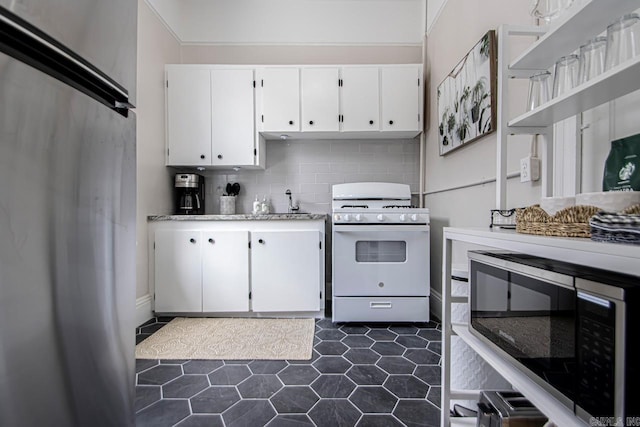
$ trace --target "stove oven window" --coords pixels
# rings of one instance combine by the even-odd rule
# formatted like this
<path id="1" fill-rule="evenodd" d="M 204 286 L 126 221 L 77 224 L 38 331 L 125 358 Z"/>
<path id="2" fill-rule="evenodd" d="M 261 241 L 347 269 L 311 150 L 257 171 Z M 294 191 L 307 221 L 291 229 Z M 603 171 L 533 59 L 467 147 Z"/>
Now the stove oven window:
<path id="1" fill-rule="evenodd" d="M 407 256 L 407 245 L 405 241 L 386 241 L 374 240 L 372 241 L 357 241 L 355 254 L 357 262 L 370 263 L 401 263 L 406 262 Z"/>

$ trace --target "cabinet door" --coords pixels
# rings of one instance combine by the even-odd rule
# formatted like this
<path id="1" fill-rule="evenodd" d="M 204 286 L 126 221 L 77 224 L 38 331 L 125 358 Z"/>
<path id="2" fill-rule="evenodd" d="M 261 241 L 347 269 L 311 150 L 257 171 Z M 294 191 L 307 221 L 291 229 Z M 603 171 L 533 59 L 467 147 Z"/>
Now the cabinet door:
<path id="1" fill-rule="evenodd" d="M 262 71 L 261 85 L 262 95 L 262 130 L 266 132 L 274 131 L 279 132 L 296 131 L 300 130 L 299 120 L 300 116 L 299 68 L 267 68 Z"/>
<path id="2" fill-rule="evenodd" d="M 234 312 L 238 311 L 249 312 L 249 231 L 217 231 L 215 232 L 202 232 L 202 280 L 203 312 Z"/>
<path id="3" fill-rule="evenodd" d="M 420 98 L 421 88 L 419 72 L 419 67 L 415 66 L 394 66 L 392 67 L 381 67 L 381 85 L 382 131 L 407 131 L 420 130 L 420 126 L 421 120 L 420 115 Z"/>
<path id="4" fill-rule="evenodd" d="M 264 231 L 252 233 L 251 239 L 252 243 L 251 255 L 252 309 L 257 312 L 280 311 L 316 311 L 320 309 L 320 293 L 322 289 L 321 278 L 321 258 L 324 254 L 320 247 L 321 236 L 319 231 Z"/>
<path id="5" fill-rule="evenodd" d="M 232 166 L 239 165 L 254 165 L 255 136 L 254 119 L 254 90 L 253 85 L 254 79 L 253 70 L 215 70 L 211 70 L 212 136 L 212 164 Z"/>
<path id="6" fill-rule="evenodd" d="M 188 67 L 167 69 L 167 146 L 167 165 L 186 166 L 211 165 L 211 106 L 210 71 L 206 69 L 199 69 Z"/>
<path id="7" fill-rule="evenodd" d="M 184 230 L 157 230 L 155 234 L 155 312 L 202 312 L 201 260 L 201 235 L 200 231 Z"/>
<path id="8" fill-rule="evenodd" d="M 338 88 L 339 74 L 337 68 L 302 68 L 301 73 L 301 114 L 302 120 L 301 127 L 303 131 L 339 131 L 339 122 L 338 118 L 339 110 L 339 86 Z"/>
<path id="9" fill-rule="evenodd" d="M 377 67 L 348 67 L 341 70 L 342 87 L 341 88 L 341 104 L 342 124 L 341 129 L 344 131 L 376 131 L 380 130 L 379 118 L 379 72 Z"/>

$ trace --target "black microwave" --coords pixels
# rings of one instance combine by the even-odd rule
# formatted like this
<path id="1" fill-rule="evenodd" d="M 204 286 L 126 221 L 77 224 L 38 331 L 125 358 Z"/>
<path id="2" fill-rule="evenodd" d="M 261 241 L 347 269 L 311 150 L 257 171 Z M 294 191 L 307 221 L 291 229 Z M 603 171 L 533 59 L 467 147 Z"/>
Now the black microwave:
<path id="1" fill-rule="evenodd" d="M 627 425 L 627 419 L 640 420 L 640 301 L 640 278 L 524 254 L 487 251 L 469 251 L 470 311 L 470 331 L 495 349 L 496 353 L 507 360 L 569 408 L 580 418 L 593 425 L 606 420 L 607 425 Z"/>

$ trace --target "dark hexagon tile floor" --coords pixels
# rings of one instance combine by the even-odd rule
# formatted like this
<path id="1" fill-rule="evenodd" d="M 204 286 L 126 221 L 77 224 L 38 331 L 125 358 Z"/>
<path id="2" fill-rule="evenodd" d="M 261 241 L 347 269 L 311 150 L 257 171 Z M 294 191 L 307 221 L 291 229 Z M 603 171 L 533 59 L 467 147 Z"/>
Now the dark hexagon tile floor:
<path id="1" fill-rule="evenodd" d="M 235 360 L 136 360 L 136 425 L 159 427 L 221 426 L 228 427 L 297 427 L 416 426 L 435 427 L 439 426 L 441 329 L 436 322 L 413 324 L 333 324 L 329 318 L 317 320 L 312 359 L 307 361 Z M 164 326 L 172 318 L 155 318 L 136 329 L 136 339 L 138 343 Z"/>

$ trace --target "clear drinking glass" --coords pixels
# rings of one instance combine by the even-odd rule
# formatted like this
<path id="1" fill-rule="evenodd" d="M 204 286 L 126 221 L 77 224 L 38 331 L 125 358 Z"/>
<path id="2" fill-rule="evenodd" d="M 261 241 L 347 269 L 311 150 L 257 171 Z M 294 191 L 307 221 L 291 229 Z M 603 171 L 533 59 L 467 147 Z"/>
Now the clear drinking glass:
<path id="1" fill-rule="evenodd" d="M 533 0 L 531 4 L 531 8 L 530 12 L 532 16 L 542 20 L 547 24 L 561 15 L 573 2 L 573 0 Z"/>
<path id="2" fill-rule="evenodd" d="M 605 69 L 608 70 L 634 57 L 640 53 L 640 16 L 634 12 L 623 16 L 611 24 L 607 28 L 607 39 L 606 54 Z"/>
<path id="3" fill-rule="evenodd" d="M 603 37 L 596 37 L 580 47 L 579 67 L 578 80 L 578 84 L 584 83 L 605 71 L 604 70 L 607 38 Z"/>
<path id="4" fill-rule="evenodd" d="M 577 55 L 573 54 L 562 57 L 558 60 L 555 65 L 553 92 L 553 98 L 559 96 L 575 87 L 577 85 L 578 77 L 578 71 L 579 59 Z"/>
<path id="5" fill-rule="evenodd" d="M 527 104 L 527 111 L 530 111 L 547 102 L 550 100 L 549 82 L 551 74 L 547 71 L 545 71 L 532 75 L 529 80 L 529 90 Z"/>

